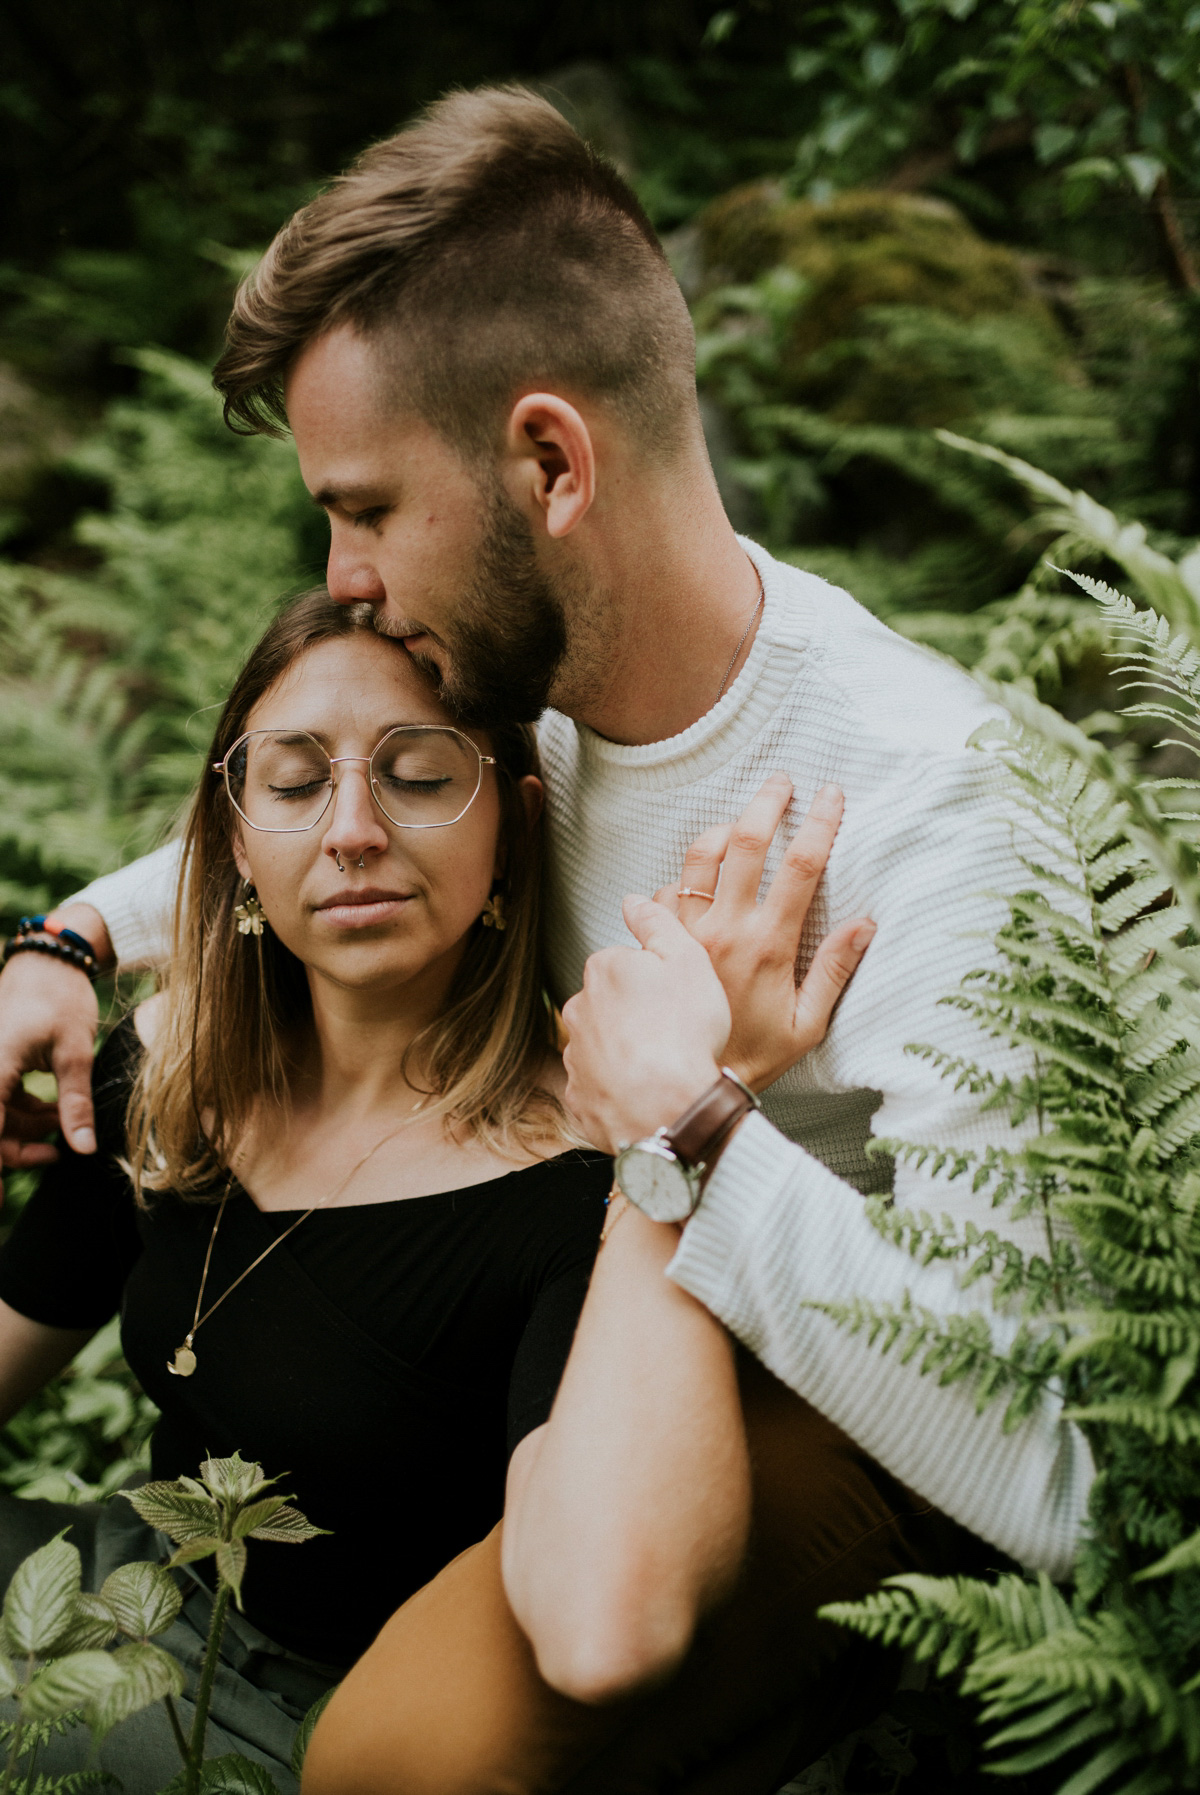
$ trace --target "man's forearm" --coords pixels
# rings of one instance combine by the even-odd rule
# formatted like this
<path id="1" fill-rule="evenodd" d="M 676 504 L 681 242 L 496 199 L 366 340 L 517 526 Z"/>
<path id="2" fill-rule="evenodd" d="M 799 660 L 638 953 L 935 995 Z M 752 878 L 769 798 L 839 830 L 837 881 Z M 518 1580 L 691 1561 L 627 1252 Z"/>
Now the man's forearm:
<path id="1" fill-rule="evenodd" d="M 505 1523 L 504 1574 L 513 1609 L 533 1643 L 544 1676 L 563 1692 L 591 1702 L 614 1698 L 667 1674 L 685 1653 L 698 1617 L 730 1584 L 740 1564 L 749 1517 L 749 1474 L 732 1342 L 712 1316 L 664 1277 L 676 1234 L 626 1207 L 611 1221 L 550 1423 L 515 1456 Z"/>
<path id="2" fill-rule="evenodd" d="M 1061 1577 L 1070 1567 L 1095 1470 L 1082 1432 L 1061 1420 L 1061 1404 L 1050 1392 L 1021 1426 L 1005 1434 L 1002 1401 L 978 1414 L 969 1380 L 942 1387 L 935 1376 L 922 1376 L 919 1356 L 905 1363 L 819 1313 L 819 1303 L 901 1309 L 908 1301 L 940 1322 L 988 1309 L 985 1285 L 964 1290 L 952 1265 L 940 1260 L 923 1265 L 883 1238 L 870 1222 L 860 1194 L 757 1116 L 751 1116 L 728 1146 L 670 1267 L 669 1275 L 709 1307 L 779 1377 L 818 1408 L 892 1472 L 953 1518 L 1027 1565 Z M 992 1314 L 988 1318 L 999 1351 L 1007 1349 L 1017 1323 Z"/>

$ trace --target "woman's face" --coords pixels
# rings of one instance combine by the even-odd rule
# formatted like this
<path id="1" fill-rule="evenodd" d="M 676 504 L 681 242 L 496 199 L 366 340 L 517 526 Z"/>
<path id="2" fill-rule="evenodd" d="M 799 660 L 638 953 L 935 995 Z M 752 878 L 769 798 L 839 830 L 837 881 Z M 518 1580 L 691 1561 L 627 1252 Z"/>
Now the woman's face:
<path id="1" fill-rule="evenodd" d="M 484 765 L 478 793 L 461 819 L 442 827 L 404 828 L 388 820 L 372 796 L 366 759 L 389 730 L 404 724 L 451 726 L 451 720 L 400 648 L 373 635 L 355 634 L 318 644 L 301 655 L 259 701 L 247 719 L 246 730 L 305 731 L 319 742 L 331 760 L 355 755 L 335 766 L 334 800 L 312 829 L 293 833 L 267 833 L 236 819 L 234 846 L 239 871 L 254 884 L 270 927 L 315 977 L 349 989 L 393 990 L 416 982 L 435 1002 L 446 987 L 502 866 L 499 839 L 500 806 L 495 767 Z M 293 826 L 296 808 L 270 788 L 285 827 Z M 529 803 L 541 789 L 532 779 L 523 794 Z M 490 752 L 485 736 L 471 733 L 482 754 Z"/>

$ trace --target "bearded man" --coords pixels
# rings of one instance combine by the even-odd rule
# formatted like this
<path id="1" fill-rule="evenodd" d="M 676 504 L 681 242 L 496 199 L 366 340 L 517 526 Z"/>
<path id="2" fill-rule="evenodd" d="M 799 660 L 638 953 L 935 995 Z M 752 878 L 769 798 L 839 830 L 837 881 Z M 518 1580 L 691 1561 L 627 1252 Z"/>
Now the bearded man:
<path id="1" fill-rule="evenodd" d="M 1000 1124 L 905 1045 L 926 1040 L 1006 1074 L 1020 1063 L 939 1002 L 984 955 L 1009 892 L 1027 884 L 1000 767 L 968 742 L 989 711 L 968 677 L 893 634 L 845 594 L 737 537 L 724 514 L 700 429 L 690 315 L 648 220 L 627 186 L 544 101 L 515 87 L 454 94 L 362 159 L 284 227 L 237 298 L 215 378 L 235 430 L 291 429 L 306 486 L 330 519 L 329 590 L 340 602 L 372 604 L 468 725 L 540 717 L 553 860 L 548 925 L 556 997 L 583 1045 L 567 1050 L 568 1097 L 591 1139 L 612 1149 L 633 1142 L 621 1184 L 659 1227 L 687 1221 L 665 1271 L 741 1342 L 754 1523 L 716 1603 L 698 1585 L 686 1640 L 659 1657 L 560 1674 L 521 1601 L 520 1564 L 466 1554 L 401 1612 L 345 1683 L 317 1731 L 304 1784 L 317 1795 L 507 1790 L 770 1791 L 879 1697 L 879 1678 L 849 1637 L 815 1619 L 820 1602 L 864 1593 L 890 1572 L 1018 1561 L 1062 1576 L 1069 1567 L 1093 1472 L 1088 1448 L 1050 1393 L 1012 1433 L 959 1382 L 948 1387 L 838 1328 L 819 1305 L 912 1302 L 942 1319 L 987 1306 L 946 1261 L 918 1264 L 872 1226 L 863 1196 L 889 1188 L 891 1166 L 866 1152 L 871 1133 L 965 1150 L 996 1144 Z M 67 1140 L 88 1151 L 94 999 L 75 968 L 25 955 L 0 979 L 0 1097 L 13 1099 L 25 1068 L 54 1068 Z M 172 846 L 92 885 L 59 914 L 106 958 L 151 964 L 166 953 L 177 856 Z M 1033 1222 L 1000 1224 L 986 1200 L 951 1184 L 935 1193 L 941 1207 L 1044 1252 Z M 712 963 L 731 1006 L 727 1044 L 698 1026 L 695 994 Z M 814 991 L 845 979 L 875 937 L 822 1042 L 810 1030 Z M 16 1099 L 8 1163 L 36 1158 L 29 1117 Z M 894 1202 L 930 1202 L 914 1171 L 898 1166 Z M 763 1094 L 761 1114 L 731 1093 L 725 1063 Z M 648 1506 L 667 1535 L 676 1493 L 665 1486 Z M 793 807 L 807 818 L 781 851 L 775 833 Z M 1002 1349 L 1016 1324 L 987 1316 Z"/>

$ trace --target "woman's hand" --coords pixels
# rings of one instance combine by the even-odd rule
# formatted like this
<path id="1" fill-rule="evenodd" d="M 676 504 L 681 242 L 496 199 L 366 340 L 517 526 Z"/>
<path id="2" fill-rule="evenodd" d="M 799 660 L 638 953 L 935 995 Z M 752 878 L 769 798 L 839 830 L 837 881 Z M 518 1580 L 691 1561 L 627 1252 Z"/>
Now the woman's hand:
<path id="1" fill-rule="evenodd" d="M 843 923 L 822 941 L 800 986 L 795 981 L 801 934 L 842 818 L 843 798 L 832 784 L 817 793 L 761 903 L 757 900 L 767 855 L 792 795 L 792 782 L 783 774 L 771 776 L 735 823 L 707 831 L 689 847 L 678 887 L 660 889 L 654 900 L 672 912 L 705 948 L 730 1004 L 732 1028 L 723 1059 L 756 1091 L 767 1087 L 824 1039 L 835 1006 L 875 933 L 875 924 L 864 917 Z M 712 901 L 680 892 L 716 893 Z"/>

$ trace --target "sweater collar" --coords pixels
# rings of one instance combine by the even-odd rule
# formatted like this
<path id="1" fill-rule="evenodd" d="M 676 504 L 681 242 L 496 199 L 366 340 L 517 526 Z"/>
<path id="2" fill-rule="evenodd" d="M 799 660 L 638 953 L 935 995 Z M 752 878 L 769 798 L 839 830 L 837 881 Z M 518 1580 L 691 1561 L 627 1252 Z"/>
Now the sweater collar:
<path id="1" fill-rule="evenodd" d="M 764 607 L 749 655 L 734 682 L 712 707 L 685 730 L 661 741 L 631 746 L 613 743 L 582 724 L 574 725 L 584 759 L 605 782 L 650 787 L 678 786 L 710 773 L 741 751 L 765 725 L 796 678 L 801 655 L 809 642 L 814 619 L 806 582 L 796 579 L 794 570 L 774 559 L 765 549 L 745 538 L 737 538 L 763 579 Z"/>

